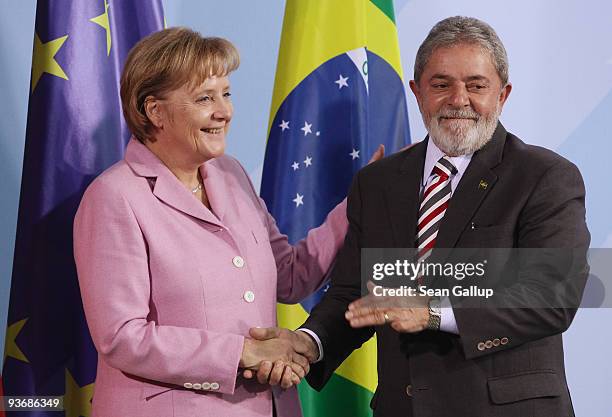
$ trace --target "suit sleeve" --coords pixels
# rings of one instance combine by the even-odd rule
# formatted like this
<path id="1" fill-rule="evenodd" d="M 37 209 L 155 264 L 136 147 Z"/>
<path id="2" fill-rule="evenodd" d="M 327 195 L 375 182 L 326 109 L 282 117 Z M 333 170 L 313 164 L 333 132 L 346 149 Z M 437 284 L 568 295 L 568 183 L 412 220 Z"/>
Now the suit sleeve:
<path id="1" fill-rule="evenodd" d="M 239 361 L 241 356 L 244 340 L 243 336 L 193 328 L 159 325 L 151 319 L 149 260 L 147 243 L 141 231 L 138 220 L 126 198 L 118 192 L 112 184 L 96 180 L 84 195 L 74 222 L 74 251 L 80 288 L 87 321 L 93 341 L 102 360 L 111 366 L 124 372 L 146 379 L 182 386 L 188 382 L 214 381 L 219 383 L 219 393 L 230 394 L 234 392 Z"/>
<path id="2" fill-rule="evenodd" d="M 266 211 L 270 243 L 278 271 L 277 292 L 277 297 L 280 302 L 291 304 L 299 302 L 314 292 L 324 284 L 332 264 L 345 237 L 348 225 L 346 214 L 346 198 L 334 208 L 328 215 L 324 223 L 308 232 L 307 237 L 293 245 L 289 244 L 287 236 L 280 232 L 273 217 Z M 261 204 L 265 207 L 265 203 L 261 199 Z"/>
<path id="3" fill-rule="evenodd" d="M 269 212 L 263 199 L 258 197 L 248 175 L 238 161 L 233 162 L 239 167 L 259 207 L 266 226 L 271 247 L 278 273 L 277 277 L 277 298 L 280 302 L 290 304 L 298 303 L 313 293 L 324 284 L 330 269 L 347 232 L 348 224 L 346 212 L 346 199 L 342 200 L 328 215 L 326 219 L 319 227 L 311 229 L 305 238 L 293 245 L 290 244 L 286 235 L 280 232 L 274 218 Z"/>
<path id="4" fill-rule="evenodd" d="M 466 308 L 453 308 L 466 358 L 470 359 L 508 349 L 532 341 L 564 332 L 570 325 L 580 303 L 588 274 L 588 267 L 586 255 L 590 240 L 585 218 L 585 191 L 582 178 L 577 168 L 567 161 L 562 160 L 549 168 L 538 182 L 521 213 L 518 224 L 518 248 L 528 248 L 520 258 L 516 283 L 503 288 L 488 300 L 478 297 L 477 303 Z M 491 348 L 483 348 L 482 342 L 496 338 L 502 342 Z"/>
<path id="5" fill-rule="evenodd" d="M 372 336 L 375 330 L 371 327 L 358 329 L 351 328 L 344 316 L 351 302 L 361 297 L 360 269 L 361 249 L 360 245 L 361 225 L 361 200 L 359 182 L 359 173 L 355 178 L 348 197 L 347 212 L 349 225 L 344 244 L 339 253 L 331 273 L 331 285 L 321 301 L 313 310 L 307 321 L 300 327 L 308 329 L 318 335 L 322 345 L 324 354 L 323 360 L 313 365 L 307 379 L 310 385 L 319 390 L 324 386 L 335 370 L 350 354 L 354 350 L 358 348 Z"/>

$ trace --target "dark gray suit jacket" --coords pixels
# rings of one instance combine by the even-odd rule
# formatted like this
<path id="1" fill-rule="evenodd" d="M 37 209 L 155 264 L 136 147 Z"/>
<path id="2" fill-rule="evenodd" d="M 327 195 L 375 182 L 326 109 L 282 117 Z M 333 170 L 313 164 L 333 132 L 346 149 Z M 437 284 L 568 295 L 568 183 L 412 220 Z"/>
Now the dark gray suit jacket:
<path id="1" fill-rule="evenodd" d="M 579 170 L 569 161 L 546 149 L 525 144 L 499 124 L 490 142 L 475 154 L 455 191 L 440 228 L 436 243 L 437 248 L 489 247 L 508 248 L 577 248 L 579 265 L 570 283 L 574 308 L 453 308 L 460 335 L 426 331 L 414 335 L 397 333 L 388 326 L 360 329 L 351 329 L 344 317 L 348 304 L 361 296 L 360 267 L 361 248 L 414 247 L 420 190 L 427 141 L 364 168 L 356 175 L 348 199 L 349 232 L 331 275 L 331 287 L 303 326 L 315 332 L 323 342 L 324 360 L 313 366 L 307 382 L 320 390 L 343 360 L 376 332 L 378 348 L 378 387 L 371 404 L 375 416 L 393 417 L 493 417 L 561 417 L 574 415 L 566 382 L 561 334 L 569 327 L 580 301 L 588 273 L 585 254 L 591 239 L 585 223 L 584 186 Z M 535 292 L 561 278 L 550 272 L 538 271 L 526 285 Z"/>

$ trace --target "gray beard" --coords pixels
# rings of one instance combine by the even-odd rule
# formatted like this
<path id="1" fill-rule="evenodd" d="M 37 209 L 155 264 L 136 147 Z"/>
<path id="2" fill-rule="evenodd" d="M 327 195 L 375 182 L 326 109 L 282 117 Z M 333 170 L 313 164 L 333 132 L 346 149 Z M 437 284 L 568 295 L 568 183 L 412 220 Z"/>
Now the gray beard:
<path id="1" fill-rule="evenodd" d="M 447 155 L 453 157 L 472 154 L 483 147 L 490 141 L 497 126 L 500 112 L 499 106 L 496 111 L 484 118 L 473 111 L 457 110 L 449 112 L 440 113 L 430 117 L 423 113 L 422 114 L 423 121 L 430 136 L 436 146 Z M 477 117 L 476 123 L 471 123 L 463 121 L 452 121 L 446 129 L 440 125 L 439 120 L 441 115 L 460 117 Z"/>

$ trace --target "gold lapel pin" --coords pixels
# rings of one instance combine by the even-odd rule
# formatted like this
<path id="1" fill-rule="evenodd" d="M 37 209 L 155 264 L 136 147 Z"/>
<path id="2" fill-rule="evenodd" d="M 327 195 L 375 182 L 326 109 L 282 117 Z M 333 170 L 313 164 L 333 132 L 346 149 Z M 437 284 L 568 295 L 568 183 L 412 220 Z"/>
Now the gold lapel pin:
<path id="1" fill-rule="evenodd" d="M 480 180 L 479 186 L 479 190 L 480 189 L 486 190 L 488 186 L 488 183 L 484 180 Z"/>

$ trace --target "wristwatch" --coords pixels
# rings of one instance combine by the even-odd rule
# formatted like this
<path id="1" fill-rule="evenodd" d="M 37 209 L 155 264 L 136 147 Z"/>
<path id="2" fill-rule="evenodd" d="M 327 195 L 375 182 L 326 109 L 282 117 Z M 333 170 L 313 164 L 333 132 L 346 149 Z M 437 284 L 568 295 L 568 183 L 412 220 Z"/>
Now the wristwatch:
<path id="1" fill-rule="evenodd" d="M 431 297 L 429 301 L 428 307 L 429 313 L 429 319 L 427 325 L 427 330 L 433 330 L 438 331 L 440 328 L 441 314 L 440 299 L 435 297 Z"/>

